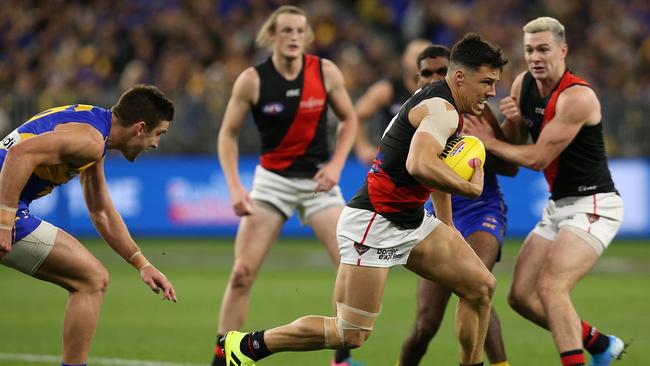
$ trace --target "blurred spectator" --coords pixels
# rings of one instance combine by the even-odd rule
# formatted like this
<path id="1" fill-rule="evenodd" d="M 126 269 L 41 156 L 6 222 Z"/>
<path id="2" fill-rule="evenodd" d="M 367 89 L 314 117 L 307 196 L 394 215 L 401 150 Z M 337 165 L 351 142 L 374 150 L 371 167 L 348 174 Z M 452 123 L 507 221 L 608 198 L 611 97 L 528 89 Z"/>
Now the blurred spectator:
<path id="1" fill-rule="evenodd" d="M 451 45 L 467 31 L 477 31 L 502 48 L 510 59 L 498 87 L 498 97 L 507 96 L 513 77 L 525 68 L 521 50 L 521 27 L 529 20 L 542 14 L 557 17 L 569 30 L 569 66 L 594 85 L 602 99 L 610 154 L 628 156 L 650 156 L 650 146 L 641 140 L 650 133 L 648 98 L 650 94 L 650 3 L 646 0 L 605 0 L 596 2 L 556 0 L 539 0 L 523 3 L 516 0 L 411 0 L 297 1 L 275 0 L 91 0 L 4 0 L 0 20 L 0 109 L 10 121 L 0 129 L 3 134 L 40 110 L 78 100 L 93 104 L 113 100 L 123 89 L 140 82 L 156 84 L 179 103 L 179 127 L 170 130 L 169 137 L 176 143 L 163 145 L 162 152 L 214 153 L 217 130 L 235 77 L 246 67 L 264 59 L 268 55 L 253 46 L 253 36 L 267 15 L 279 5 L 290 3 L 304 7 L 317 37 L 310 52 L 333 59 L 343 71 L 350 94 L 356 99 L 373 81 L 400 74 L 399 57 L 405 44 L 414 37 L 425 37 L 436 43 Z M 242 152 L 255 152 L 259 145 L 256 137 L 246 138 L 247 132 L 243 131 Z"/>

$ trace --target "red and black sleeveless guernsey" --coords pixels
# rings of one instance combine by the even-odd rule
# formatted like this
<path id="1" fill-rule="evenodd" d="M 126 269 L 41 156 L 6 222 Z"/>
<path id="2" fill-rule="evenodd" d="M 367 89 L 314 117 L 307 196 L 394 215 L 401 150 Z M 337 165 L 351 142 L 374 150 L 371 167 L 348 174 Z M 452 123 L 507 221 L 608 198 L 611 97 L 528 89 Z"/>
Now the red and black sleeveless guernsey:
<path id="1" fill-rule="evenodd" d="M 609 169 L 604 145 L 602 121 L 596 125 L 590 126 L 583 125 L 578 133 L 571 142 L 560 154 L 544 171 L 552 199 L 556 200 L 571 196 L 586 196 L 600 193 L 616 191 Z M 556 103 L 559 95 L 566 89 L 576 85 L 582 85 L 592 88 L 590 84 L 575 76 L 568 69 L 551 93 L 545 97 L 540 96 L 535 80 L 529 72 L 524 75 L 520 98 L 520 109 L 525 122 L 529 128 L 533 141 L 537 141 L 541 132 L 554 116 Z"/>
<path id="2" fill-rule="evenodd" d="M 413 229 L 418 227 L 422 222 L 424 215 L 423 205 L 430 195 L 432 189 L 420 183 L 409 174 L 406 168 L 406 162 L 412 138 L 416 130 L 408 120 L 408 112 L 423 100 L 436 97 L 443 98 L 456 108 L 450 89 L 446 82 L 442 80 L 425 87 L 407 100 L 393 119 L 381 140 L 376 157 L 363 185 L 353 198 L 348 202 L 347 206 L 376 212 L 402 229 Z M 462 129 L 462 116 L 459 115 L 459 125 L 454 136 Z"/>
<path id="3" fill-rule="evenodd" d="M 261 152 L 260 165 L 266 169 L 286 177 L 311 178 L 328 158 L 327 125 L 327 95 L 322 70 L 321 59 L 311 55 L 304 55 L 301 73 L 293 80 L 289 81 L 277 72 L 270 57 L 265 61 L 255 66 L 260 78 L 259 100 L 252 108 L 253 117 L 261 136 Z"/>

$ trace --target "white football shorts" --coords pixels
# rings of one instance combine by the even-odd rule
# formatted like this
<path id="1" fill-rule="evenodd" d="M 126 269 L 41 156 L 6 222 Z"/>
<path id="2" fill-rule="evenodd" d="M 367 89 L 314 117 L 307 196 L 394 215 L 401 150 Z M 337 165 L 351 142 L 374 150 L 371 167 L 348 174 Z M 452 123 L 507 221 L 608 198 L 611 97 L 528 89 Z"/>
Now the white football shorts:
<path id="1" fill-rule="evenodd" d="M 287 219 L 292 216 L 293 212 L 297 211 L 300 219 L 303 224 L 308 222 L 309 217 L 315 213 L 332 206 L 343 206 L 345 203 L 341 193 L 340 187 L 336 185 L 327 192 L 315 192 L 317 184 L 314 180 L 303 178 L 287 178 L 265 169 L 258 165 L 255 171 L 252 190 L 250 195 L 253 200 L 267 204 L 273 207 Z"/>
<path id="2" fill-rule="evenodd" d="M 441 222 L 432 215 L 425 214 L 423 221 L 420 226 L 414 229 L 402 229 L 376 212 L 361 209 L 351 208 L 346 206 L 341 213 L 337 227 L 337 237 L 342 263 L 353 265 L 372 267 L 390 267 L 406 264 L 412 248 L 433 231 Z"/>
<path id="3" fill-rule="evenodd" d="M 532 232 L 537 234 L 548 240 L 554 240 L 560 229 L 566 227 L 579 230 L 578 235 L 593 246 L 600 256 L 611 242 L 620 228 L 623 215 L 623 203 L 621 198 L 615 191 L 587 196 L 566 197 L 555 201 L 549 200 L 543 212 L 543 216 Z"/>
<path id="4" fill-rule="evenodd" d="M 12 250 L 0 261 L 3 265 L 11 267 L 31 276 L 33 275 L 47 257 L 54 245 L 58 229 L 53 225 L 43 220 L 36 229 L 22 239 L 13 244 Z"/>

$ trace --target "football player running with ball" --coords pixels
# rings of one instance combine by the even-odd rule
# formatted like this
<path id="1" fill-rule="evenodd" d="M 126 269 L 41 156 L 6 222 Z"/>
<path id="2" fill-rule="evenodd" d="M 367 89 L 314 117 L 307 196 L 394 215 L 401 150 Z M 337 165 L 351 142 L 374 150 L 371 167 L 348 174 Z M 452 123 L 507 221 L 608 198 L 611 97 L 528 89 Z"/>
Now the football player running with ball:
<path id="1" fill-rule="evenodd" d="M 438 158 L 448 138 L 461 131 L 464 112 L 478 116 L 483 112 L 487 98 L 495 96 L 495 87 L 505 62 L 500 50 L 493 47 L 476 34 L 468 34 L 452 48 L 449 71 L 445 79 L 427 86 L 408 100 L 386 130 L 373 165 L 362 187 L 343 210 L 337 228 L 341 261 L 335 285 L 337 308 L 336 316 L 305 316 L 287 325 L 250 333 L 228 332 L 223 340 L 228 365 L 255 365 L 256 361 L 277 352 L 329 349 L 347 349 L 360 347 L 370 335 L 381 307 L 383 293 L 389 270 L 393 266 L 402 265 L 421 276 L 442 284 L 460 296 L 456 316 L 456 329 L 461 348 L 461 365 L 482 365 L 482 351 L 490 314 L 490 300 L 496 284 L 495 279 L 459 233 L 433 216 L 424 214 L 423 204 L 432 192 L 444 215 L 450 215 L 451 207 L 448 192 L 477 198 L 483 189 L 483 170 L 478 168 L 469 182 L 463 179 Z"/>
<path id="2" fill-rule="evenodd" d="M 497 180 L 496 174 L 515 176 L 518 170 L 516 165 L 488 155 L 486 163 L 483 192 L 478 199 L 470 199 L 455 194 L 452 199 L 453 223 L 490 271 L 499 259 L 506 225 L 506 207 Z M 418 277 L 417 294 L 417 313 L 414 326 L 402 345 L 399 364 L 406 366 L 418 365 L 425 354 L 429 343 L 440 327 L 451 293 L 449 289 L 434 282 Z M 489 360 L 493 366 L 508 366 L 500 323 L 496 311 L 492 307 L 485 343 L 485 350 Z M 430 46 L 418 56 L 418 86 L 422 87 L 445 77 L 447 67 L 441 68 L 440 59 Z M 480 117 L 468 115 L 464 116 L 465 120 L 480 119 L 486 122 L 500 138 L 504 138 L 498 122 L 487 105 Z M 444 217 L 440 215 L 444 210 L 436 207 L 438 219 L 452 226 L 452 217 Z M 429 211 L 434 210 L 429 200 L 424 207 Z"/>

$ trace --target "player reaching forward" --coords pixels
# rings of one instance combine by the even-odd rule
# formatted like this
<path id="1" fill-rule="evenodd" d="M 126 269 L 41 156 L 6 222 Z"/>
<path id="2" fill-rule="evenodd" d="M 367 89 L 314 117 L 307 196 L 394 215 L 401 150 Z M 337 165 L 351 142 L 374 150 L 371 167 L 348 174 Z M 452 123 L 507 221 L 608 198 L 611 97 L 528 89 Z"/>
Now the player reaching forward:
<path id="1" fill-rule="evenodd" d="M 32 201 L 49 193 L 56 187 L 79 175 L 85 200 L 94 226 L 111 248 L 138 270 L 143 281 L 156 293 L 163 292 L 163 299 L 176 301 L 175 290 L 167 278 L 148 261 L 131 237 L 121 217 L 112 204 L 104 174 L 104 156 L 107 149 L 119 150 L 128 161 L 133 161 L 145 150 L 157 147 L 162 134 L 167 131 L 174 114 L 174 105 L 156 87 L 139 85 L 125 92 L 110 110 L 89 105 L 77 104 L 50 109 L 34 116 L 3 139 L 0 148 L 0 263 L 17 269 L 33 277 L 59 285 L 70 292 L 63 324 L 63 343 L 62 366 L 85 365 L 99 315 L 100 307 L 108 282 L 108 271 L 76 238 L 30 213 L 29 206 Z"/>
<path id="2" fill-rule="evenodd" d="M 621 356 L 625 346 L 618 337 L 604 335 L 578 316 L 570 297 L 570 292 L 582 277 L 586 275 L 615 236 L 620 226 L 623 213 L 623 203 L 613 183 L 605 154 L 600 103 L 594 91 L 588 83 L 571 73 L 566 66 L 567 47 L 563 25 L 554 18 L 540 17 L 523 26 L 523 42 L 528 71 L 521 73 L 512 84 L 511 96 L 501 101 L 501 110 L 505 117 L 504 132 L 515 145 L 498 140 L 483 123 L 468 123 L 469 133 L 479 136 L 484 142 L 488 151 L 503 159 L 537 170 L 543 170 L 551 191 L 551 197 L 543 212 L 542 219 L 527 237 L 518 257 L 509 297 L 510 304 L 518 313 L 536 324 L 550 330 L 564 366 L 584 365 L 583 347 L 591 354 L 591 366 L 605 366 Z M 527 144 L 529 134 L 535 143 Z"/>

